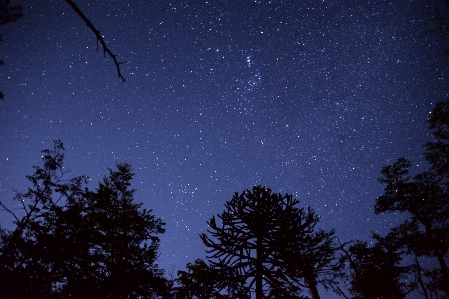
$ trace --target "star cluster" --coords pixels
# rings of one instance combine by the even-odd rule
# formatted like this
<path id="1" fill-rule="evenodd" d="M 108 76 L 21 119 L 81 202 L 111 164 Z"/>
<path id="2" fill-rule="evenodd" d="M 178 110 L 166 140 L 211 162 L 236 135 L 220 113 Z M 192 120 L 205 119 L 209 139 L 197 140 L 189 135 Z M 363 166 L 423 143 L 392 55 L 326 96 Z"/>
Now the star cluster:
<path id="1" fill-rule="evenodd" d="M 449 41 L 438 35 L 437 11 L 448 7 L 423 0 L 407 1 L 284 1 L 280 0 L 240 1 L 77 1 L 78 5 L 101 32 L 112 51 L 118 53 L 126 83 L 118 79 L 112 61 L 96 51 L 95 37 L 65 2 L 52 0 L 39 3 L 23 0 L 24 18 L 0 28 L 3 38 L 0 48 L 5 65 L 1 70 L 1 88 L 6 97 L 0 104 L 0 199 L 12 205 L 14 190 L 23 190 L 27 187 L 25 177 L 40 160 L 40 150 L 51 147 L 53 139 L 61 139 L 66 147 L 66 165 L 74 175 L 85 174 L 90 176 L 92 189 L 114 163 L 126 161 L 132 165 L 135 173 L 136 198 L 167 223 L 161 246 L 159 263 L 164 268 L 177 270 L 205 254 L 199 235 L 207 230 L 206 220 L 224 210 L 224 204 L 233 194 L 260 184 L 282 193 L 292 193 L 305 206 L 310 205 L 321 217 L 320 227 L 335 228 L 340 240 L 368 239 L 371 231 L 382 233 L 402 219 L 400 215 L 373 215 L 374 199 L 383 192 L 377 179 L 383 166 L 402 156 L 409 157 L 418 169 L 424 165 L 422 144 L 430 139 L 425 121 L 434 103 L 448 97 L 448 76 L 447 57 L 443 56 Z M 1 212 L 1 227 L 8 227 L 12 221 L 6 212 Z"/>

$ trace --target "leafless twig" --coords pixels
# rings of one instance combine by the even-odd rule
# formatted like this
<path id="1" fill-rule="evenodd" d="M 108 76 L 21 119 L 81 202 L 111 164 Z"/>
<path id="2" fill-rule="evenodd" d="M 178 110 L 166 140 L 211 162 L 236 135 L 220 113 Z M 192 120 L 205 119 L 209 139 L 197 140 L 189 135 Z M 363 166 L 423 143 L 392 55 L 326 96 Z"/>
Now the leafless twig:
<path id="1" fill-rule="evenodd" d="M 16 216 L 17 215 L 8 208 L 0 201 L 0 205 L 3 209 L 9 213 L 15 218 L 17 222 L 20 222 L 20 219 Z"/>
<path id="2" fill-rule="evenodd" d="M 123 81 L 125 81 L 125 79 L 121 73 L 120 66 L 122 64 L 127 63 L 125 62 L 118 62 L 116 56 L 118 55 L 113 54 L 107 46 L 106 43 L 100 33 L 100 32 L 85 15 L 79 8 L 72 0 L 65 0 L 79 16 L 83 19 L 86 24 L 94 33 L 97 39 L 97 45 L 99 40 L 103 48 L 104 55 L 109 54 L 109 55 L 113 60 L 115 65 L 116 65 L 118 76 Z"/>

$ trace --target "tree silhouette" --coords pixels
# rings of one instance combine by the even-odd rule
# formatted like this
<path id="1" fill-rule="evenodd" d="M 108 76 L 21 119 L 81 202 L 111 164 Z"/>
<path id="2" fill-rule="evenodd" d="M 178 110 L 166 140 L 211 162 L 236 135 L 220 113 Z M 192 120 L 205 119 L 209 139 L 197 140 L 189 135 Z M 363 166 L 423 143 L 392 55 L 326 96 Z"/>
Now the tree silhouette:
<path id="1" fill-rule="evenodd" d="M 108 273 L 106 277 L 102 277 L 102 284 L 105 290 L 102 291 L 102 298 L 128 298 L 132 293 L 134 297 L 146 295 L 151 288 L 161 281 L 162 271 L 158 269 L 155 263 L 159 246 L 159 239 L 156 235 L 163 233 L 165 222 L 151 214 L 151 210 L 142 209 L 142 204 L 135 203 L 133 196 L 135 189 L 130 189 L 130 182 L 133 176 L 130 165 L 125 164 L 117 164 L 117 170 L 109 169 L 109 176 L 105 177 L 95 192 L 88 193 L 87 224 L 94 228 L 92 238 L 94 243 L 92 255 L 96 257 L 104 269 L 99 271 Z M 107 290 L 110 296 L 104 296 Z"/>
<path id="2" fill-rule="evenodd" d="M 428 120 L 429 126 L 435 138 L 435 141 L 426 143 L 426 149 L 425 156 L 428 162 L 430 163 L 432 172 L 437 176 L 439 180 L 444 180 L 446 187 L 449 180 L 449 99 L 437 103 L 436 104 Z"/>
<path id="3" fill-rule="evenodd" d="M 313 229 L 318 221 L 317 217 L 310 230 L 304 230 L 302 226 L 284 228 L 290 233 L 284 235 L 283 240 L 284 244 L 281 244 L 277 250 L 278 259 L 284 261 L 288 275 L 294 282 L 308 289 L 310 294 L 313 299 L 320 298 L 318 291 L 318 284 L 321 284 L 328 289 L 336 289 L 339 283 L 338 279 L 342 276 L 343 265 L 336 259 L 336 253 L 338 249 L 335 243 L 335 231 L 333 230 L 327 232 L 321 229 Z M 283 220 L 286 224 L 291 220 L 285 219 Z M 302 281 L 296 279 L 301 277 Z"/>
<path id="4" fill-rule="evenodd" d="M 3 25 L 12 22 L 16 21 L 19 18 L 23 16 L 22 11 L 22 9 L 20 5 L 12 5 L 10 4 L 11 0 L 0 0 L 0 25 Z"/>
<path id="5" fill-rule="evenodd" d="M 177 281 L 179 285 L 176 292 L 176 298 L 191 298 L 206 299 L 213 298 L 212 295 L 215 290 L 216 286 L 219 282 L 217 276 L 209 266 L 201 259 L 197 259 L 193 264 L 189 263 L 186 265 L 187 271 L 178 270 L 178 276 Z"/>
<path id="6" fill-rule="evenodd" d="M 426 143 L 425 156 L 430 165 L 430 170 L 418 174 L 411 178 L 409 172 L 412 163 L 404 158 L 398 159 L 393 165 L 389 165 L 382 168 L 382 177 L 378 180 L 385 185 L 384 194 L 376 199 L 375 213 L 394 212 L 407 212 L 411 217 L 397 227 L 392 229 L 389 235 L 390 241 L 400 245 L 407 249 L 406 253 L 412 256 L 423 257 L 433 257 L 437 259 L 440 267 L 437 273 L 433 272 L 433 277 L 429 277 L 439 289 L 443 291 L 449 296 L 449 273 L 447 264 L 449 244 L 449 108 L 449 100 L 437 103 L 428 121 L 436 141 Z"/>
<path id="7" fill-rule="evenodd" d="M 21 209 L 21 214 L 16 214 L 0 201 L 0 205 L 14 217 L 16 226 L 13 231 L 2 231 L 2 242 L 0 252 L 0 283 L 1 293 L 5 294 L 5 298 L 14 298 L 45 297 L 50 295 L 53 286 L 50 269 L 51 265 L 48 260 L 52 253 L 46 250 L 56 246 L 51 236 L 51 226 L 50 222 L 61 209 L 57 204 L 62 200 L 77 197 L 85 180 L 82 176 L 66 180 L 64 176 L 67 173 L 63 171 L 63 144 L 59 141 L 55 141 L 54 150 L 43 150 L 43 166 L 34 166 L 34 173 L 26 177 L 32 186 L 24 193 L 17 192 L 14 199 Z"/>
<path id="8" fill-rule="evenodd" d="M 377 241 L 370 248 L 366 242 L 362 241 L 357 241 L 349 246 L 347 250 L 342 246 L 342 251 L 345 253 L 343 257 L 348 263 L 350 268 L 349 275 L 351 285 L 349 290 L 353 299 L 379 299 L 383 298 L 400 299 L 405 298 L 406 294 L 413 290 L 416 284 L 411 283 L 405 283 L 405 279 L 410 267 L 401 265 L 402 259 L 402 251 L 388 240 L 373 233 L 373 238 Z"/>
<path id="9" fill-rule="evenodd" d="M 227 277 L 209 265 L 204 261 L 198 258 L 193 264 L 189 263 L 186 265 L 187 271 L 178 270 L 177 286 L 175 289 L 175 295 L 176 299 L 191 299 L 195 298 L 200 299 L 225 299 L 229 298 L 238 299 L 249 299 L 250 297 L 247 290 L 244 286 L 244 282 L 237 277 Z"/>
<path id="10" fill-rule="evenodd" d="M 298 201 L 288 194 L 284 195 L 272 193 L 270 189 L 256 185 L 250 190 L 246 190 L 240 194 L 235 193 L 232 199 L 225 204 L 225 211 L 221 214 L 217 215 L 222 223 L 218 225 L 214 215 L 208 223 L 210 237 L 206 234 L 201 234 L 201 239 L 208 248 L 209 258 L 212 267 L 232 277 L 238 277 L 244 280 L 251 289 L 255 286 L 256 298 L 273 297 L 277 294 L 287 298 L 302 298 L 296 295 L 305 287 L 309 289 L 314 299 L 319 297 L 316 288 L 318 273 L 333 260 L 332 237 L 334 232 L 326 233 L 322 231 L 314 232 L 314 228 L 319 220 L 312 209 L 297 208 Z"/>
<path id="11" fill-rule="evenodd" d="M 63 164 L 63 144 L 56 140 L 54 150 L 43 150 L 44 167 L 34 166 L 34 173 L 26 178 L 33 184 L 26 193 L 17 193 L 15 199 L 22 207 L 22 216 L 15 213 L 4 204 L 0 203 L 15 219 L 15 229 L 11 231 L 2 231 L 0 253 L 0 293 L 7 298 L 139 298 L 162 293 L 166 284 L 162 271 L 155 264 L 159 242 L 157 235 L 164 232 L 162 221 L 151 214 L 151 210 L 142 209 L 142 204 L 135 203 L 133 198 L 134 190 L 129 187 L 133 174 L 128 164 L 117 164 L 117 170 L 111 169 L 95 191 L 91 191 L 84 187 L 86 176 L 67 179 Z"/>

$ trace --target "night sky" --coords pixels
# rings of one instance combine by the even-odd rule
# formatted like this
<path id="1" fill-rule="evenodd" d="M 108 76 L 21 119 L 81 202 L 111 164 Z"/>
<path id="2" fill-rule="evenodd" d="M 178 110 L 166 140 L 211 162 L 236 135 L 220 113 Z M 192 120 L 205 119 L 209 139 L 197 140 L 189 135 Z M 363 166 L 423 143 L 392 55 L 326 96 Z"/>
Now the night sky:
<path id="1" fill-rule="evenodd" d="M 447 8 L 443 2 L 424 0 L 411 1 L 319 0 L 301 1 L 229 1 L 120 1 L 75 1 L 104 37 L 111 51 L 118 55 L 126 82 L 121 82 L 111 59 L 96 51 L 96 37 L 64 0 L 41 1 L 21 0 L 25 17 L 0 28 L 4 40 L 0 45 L 0 55 L 6 64 L 0 68 L 0 89 L 6 96 L 0 103 L 0 200 L 12 207 L 14 190 L 23 191 L 29 186 L 25 176 L 32 173 L 32 165 L 41 165 L 41 150 L 52 147 L 54 139 L 61 139 L 66 147 L 66 166 L 74 175 L 90 175 L 89 187 L 93 189 L 111 166 L 125 161 L 133 165 L 135 198 L 166 222 L 166 233 L 162 235 L 159 264 L 169 272 L 184 268 L 186 263 L 205 256 L 205 248 L 198 235 L 207 230 L 206 220 L 224 210 L 224 204 L 233 194 L 260 184 L 276 192 L 293 194 L 304 207 L 310 205 L 321 217 L 320 228 L 335 229 L 340 240 L 369 239 L 371 230 L 383 234 L 403 219 L 400 215 L 374 215 L 375 198 L 382 193 L 383 186 L 377 182 L 382 167 L 404 155 L 412 160 L 416 173 L 425 167 L 422 144 L 431 139 L 426 120 L 435 102 L 448 98 L 448 57 L 443 55 L 449 40 L 438 34 L 437 12 Z M 0 222 L 2 227 L 11 227 L 12 217 L 2 210 Z"/>

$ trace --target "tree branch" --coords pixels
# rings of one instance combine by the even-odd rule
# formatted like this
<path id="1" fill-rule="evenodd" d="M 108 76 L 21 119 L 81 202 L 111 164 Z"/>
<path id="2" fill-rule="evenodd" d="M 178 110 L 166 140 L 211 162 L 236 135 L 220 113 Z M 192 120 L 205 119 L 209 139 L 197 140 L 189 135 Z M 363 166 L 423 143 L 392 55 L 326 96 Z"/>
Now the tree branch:
<path id="1" fill-rule="evenodd" d="M 100 33 L 100 32 L 91 22 L 79 8 L 72 0 L 66 0 L 66 1 L 72 8 L 84 21 L 88 27 L 92 30 L 95 35 L 97 39 L 97 44 L 98 46 L 98 41 L 100 42 L 103 48 L 104 55 L 107 53 L 113 60 L 115 65 L 117 69 L 118 76 L 124 83 L 125 79 L 121 73 L 120 66 L 122 64 L 127 63 L 125 62 L 118 62 L 116 56 L 118 55 L 113 54 L 107 46 L 106 43 Z"/>
<path id="2" fill-rule="evenodd" d="M 11 214 L 16 220 L 18 222 L 20 221 L 17 216 L 16 216 L 14 212 L 13 212 L 8 208 L 0 201 L 0 205 L 3 209 Z"/>

